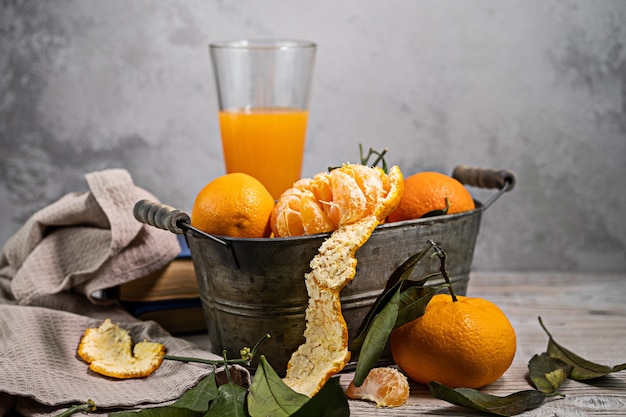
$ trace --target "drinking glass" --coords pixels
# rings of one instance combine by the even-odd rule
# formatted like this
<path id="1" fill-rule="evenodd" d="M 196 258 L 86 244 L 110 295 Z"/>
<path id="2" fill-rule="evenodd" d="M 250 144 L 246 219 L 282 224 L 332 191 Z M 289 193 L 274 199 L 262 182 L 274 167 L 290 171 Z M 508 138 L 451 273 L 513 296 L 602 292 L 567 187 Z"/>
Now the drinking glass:
<path id="1" fill-rule="evenodd" d="M 300 178 L 305 147 L 311 85 L 316 49 L 316 43 L 309 41 L 291 40 L 242 39 L 238 40 L 215 42 L 209 45 L 211 59 L 217 90 L 219 109 L 219 121 L 224 159 L 227 173 L 243 172 L 253 176 L 263 183 L 275 199 Z"/>

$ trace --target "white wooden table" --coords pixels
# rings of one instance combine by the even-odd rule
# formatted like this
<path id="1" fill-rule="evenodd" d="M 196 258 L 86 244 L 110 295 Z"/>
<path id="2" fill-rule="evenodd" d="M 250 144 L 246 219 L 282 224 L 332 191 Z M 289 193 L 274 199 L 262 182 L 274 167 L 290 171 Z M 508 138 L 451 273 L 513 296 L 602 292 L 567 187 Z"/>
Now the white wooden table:
<path id="1" fill-rule="evenodd" d="M 517 333 L 517 351 L 512 367 L 497 381 L 481 390 L 488 393 L 501 396 L 522 390 L 533 389 L 526 379 L 528 361 L 533 355 L 544 352 L 549 340 L 538 321 L 539 316 L 558 343 L 588 360 L 611 366 L 626 362 L 626 273 L 609 275 L 601 274 L 535 273 L 475 273 L 470 276 L 468 295 L 486 298 L 497 304 L 509 318 Z M 564 398 L 547 399 L 539 408 L 522 414 L 522 416 L 626 416 L 626 370 L 590 382 L 584 383 L 568 380 L 561 388 Z M 351 416 L 395 416 L 458 416 L 485 415 L 433 398 L 426 386 L 412 383 L 409 401 L 402 407 L 386 409 L 376 407 L 373 403 L 350 400 Z M 341 373 L 341 383 L 345 390 L 353 377 L 353 373 Z M 206 341 L 206 336 L 200 338 L 196 336 L 191 339 L 203 346 Z"/>

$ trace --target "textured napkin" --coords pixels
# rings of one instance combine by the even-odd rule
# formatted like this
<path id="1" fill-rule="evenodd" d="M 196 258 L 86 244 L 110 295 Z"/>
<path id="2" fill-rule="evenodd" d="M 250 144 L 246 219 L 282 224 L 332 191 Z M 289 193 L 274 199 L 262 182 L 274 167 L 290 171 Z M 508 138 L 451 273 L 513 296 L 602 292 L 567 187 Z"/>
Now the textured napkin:
<path id="1" fill-rule="evenodd" d="M 72 289 L 89 297 L 97 290 L 106 289 L 142 276 L 165 265 L 181 251 L 176 238 L 172 233 L 143 225 L 133 217 L 134 203 L 142 198 L 155 199 L 150 193 L 134 185 L 129 173 L 124 170 L 116 169 L 89 173 L 85 177 L 91 192 L 68 194 L 49 206 L 35 213 L 6 244 L 0 258 L 0 277 L 11 278 L 11 291 L 19 305 L 32 305 L 40 297 Z"/>
<path id="2" fill-rule="evenodd" d="M 110 318 L 129 331 L 134 341 L 149 340 L 163 343 L 169 355 L 216 359 L 213 355 L 184 340 L 173 337 L 154 322 L 141 322 L 127 313 L 114 301 L 97 298 L 94 293 L 146 275 L 164 266 L 179 254 L 180 246 L 174 234 L 138 222 L 133 215 L 133 205 L 142 198 L 157 201 L 152 194 L 134 185 L 128 171 L 117 169 L 90 173 L 84 176 L 89 186 L 89 192 L 70 193 L 34 214 L 5 245 L 0 256 L 0 417 L 16 412 L 28 416 L 53 415 L 72 404 L 94 400 L 99 412 L 115 409 L 168 403 L 177 398 L 212 370 L 206 366 L 167 361 L 152 375 L 141 379 L 118 380 L 94 374 L 76 354 L 76 348 L 86 328 L 99 326 L 105 318 Z"/>

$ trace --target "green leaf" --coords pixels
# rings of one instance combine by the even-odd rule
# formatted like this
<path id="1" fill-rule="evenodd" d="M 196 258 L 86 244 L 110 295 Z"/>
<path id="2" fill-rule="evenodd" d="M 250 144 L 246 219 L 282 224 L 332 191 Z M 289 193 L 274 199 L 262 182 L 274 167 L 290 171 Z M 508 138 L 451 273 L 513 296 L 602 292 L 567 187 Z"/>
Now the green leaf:
<path id="1" fill-rule="evenodd" d="M 353 344 L 360 347 L 360 352 L 355 373 L 354 382 L 357 387 L 361 385 L 371 370 L 375 367 L 385 348 L 392 330 L 422 316 L 428 303 L 436 292 L 434 288 L 420 286 L 422 282 L 405 280 L 396 284 L 395 291 L 392 296 L 386 303 L 361 335 L 362 341 L 358 340 Z"/>
<path id="2" fill-rule="evenodd" d="M 167 406 L 142 409 L 138 411 L 122 411 L 109 414 L 116 417 L 162 417 L 166 416 L 181 417 L 185 417 L 200 416 L 208 410 L 210 402 L 216 399 L 219 395 L 214 372 L 212 372 L 205 377 L 195 386 L 188 390 L 177 400 L 173 403 Z"/>
<path id="3" fill-rule="evenodd" d="M 383 352 L 390 334 L 394 327 L 398 316 L 398 305 L 400 298 L 400 292 L 401 288 L 399 286 L 394 295 L 372 322 L 366 333 L 355 371 L 354 383 L 357 387 L 361 386 L 371 369 L 375 367 Z"/>
<path id="4" fill-rule="evenodd" d="M 418 286 L 412 286 L 401 292 L 398 309 L 398 314 L 394 328 L 399 327 L 416 319 L 422 316 L 428 304 L 437 291 L 435 288 Z"/>
<path id="5" fill-rule="evenodd" d="M 425 282 L 436 274 L 429 274 L 423 280 L 413 281 L 408 279 L 419 262 L 429 250 L 437 248 L 430 243 L 425 249 L 410 257 L 394 271 L 387 283 L 386 289 L 377 299 L 362 324 L 360 332 L 351 344 L 350 349 L 354 354 L 359 353 L 354 379 L 354 383 L 357 387 L 362 385 L 370 370 L 375 367 L 383 352 L 393 329 L 421 317 L 424 313 L 426 306 L 437 290 L 434 288 L 424 287 Z"/>
<path id="6" fill-rule="evenodd" d="M 248 412 L 251 417 L 259 417 L 271 415 L 276 417 L 289 416 L 295 412 L 309 400 L 308 396 L 296 392 L 286 385 L 269 364 L 264 356 L 260 355 L 260 362 L 255 374 L 248 394 L 247 403 Z"/>
<path id="7" fill-rule="evenodd" d="M 244 407 L 246 395 L 249 392 L 244 388 L 231 381 L 222 385 L 218 389 L 218 397 L 211 405 L 204 417 L 246 417 L 245 407 Z"/>
<path id="8" fill-rule="evenodd" d="M 549 340 L 546 355 L 560 360 L 574 367 L 569 376 L 570 379 L 581 381 L 602 377 L 615 372 L 626 370 L 626 363 L 620 364 L 612 367 L 595 363 L 587 360 L 567 349 L 557 343 L 544 325 L 540 316 L 539 323 L 548 336 Z"/>
<path id="9" fill-rule="evenodd" d="M 346 417 L 350 416 L 349 404 L 343 390 L 340 385 L 340 377 L 332 377 L 320 390 L 320 391 L 291 416 L 294 417 Z"/>
<path id="10" fill-rule="evenodd" d="M 409 279 L 416 267 L 419 263 L 426 255 L 430 251 L 434 249 L 432 245 L 428 244 L 419 252 L 411 256 L 404 262 L 398 267 L 397 267 L 391 275 L 386 286 L 386 290 L 390 289 L 398 283 L 403 281 Z M 422 285 L 425 283 L 426 279 L 419 281 Z"/>
<path id="11" fill-rule="evenodd" d="M 402 283 L 399 282 L 389 290 L 384 293 L 384 297 L 379 296 L 363 321 L 357 335 L 350 345 L 350 350 L 353 354 L 357 354 L 362 350 L 365 339 L 372 326 L 373 322 L 376 318 L 391 300 L 402 288 Z"/>
<path id="12" fill-rule="evenodd" d="M 383 292 L 384 297 L 379 297 L 375 302 L 361 324 L 361 327 L 358 332 L 357 335 L 350 344 L 350 350 L 353 355 L 359 353 L 363 348 L 364 343 L 373 323 L 376 318 L 391 300 L 401 289 L 401 283 L 397 283 L 394 287 L 384 293 Z"/>
<path id="13" fill-rule="evenodd" d="M 433 210 L 422 215 L 420 218 L 425 218 L 438 216 L 443 215 L 447 215 L 450 207 L 449 199 L 450 198 L 446 197 L 446 205 L 443 209 L 439 209 Z"/>
<path id="14" fill-rule="evenodd" d="M 500 416 L 512 416 L 539 407 L 549 395 L 536 390 L 526 390 L 517 392 L 503 397 L 487 394 L 474 389 L 466 388 L 458 388 L 454 389 L 433 381 L 428 384 L 430 391 L 434 397 L 462 407 Z"/>
<path id="15" fill-rule="evenodd" d="M 387 282 L 385 288 L 377 298 L 363 320 L 360 326 L 356 336 L 350 346 L 350 350 L 355 353 L 361 349 L 366 334 L 373 320 L 380 312 L 403 284 L 404 281 L 408 280 L 416 267 L 421 260 L 429 251 L 433 249 L 432 245 L 429 245 L 421 251 L 413 255 L 394 270 Z M 430 275 L 419 281 L 415 281 L 410 285 L 423 286 L 432 275 Z"/>
<path id="16" fill-rule="evenodd" d="M 194 411 L 205 412 L 208 408 L 208 404 L 217 398 L 219 394 L 214 371 L 201 380 L 196 386 L 187 391 L 174 403 L 170 406 L 178 408 L 183 408 Z"/>
<path id="17" fill-rule="evenodd" d="M 534 355 L 530 360 L 528 365 L 529 371 L 529 377 L 535 388 L 544 393 L 551 394 L 556 392 L 568 377 L 573 369 L 573 366 L 566 363 L 557 358 L 553 358 L 544 353 L 539 355 Z"/>

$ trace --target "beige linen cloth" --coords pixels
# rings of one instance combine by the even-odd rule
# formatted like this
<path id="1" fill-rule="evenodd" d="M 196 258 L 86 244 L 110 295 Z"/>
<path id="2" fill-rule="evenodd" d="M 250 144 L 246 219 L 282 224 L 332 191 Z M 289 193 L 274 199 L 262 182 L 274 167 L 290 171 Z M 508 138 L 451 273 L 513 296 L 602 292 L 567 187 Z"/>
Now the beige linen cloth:
<path id="1" fill-rule="evenodd" d="M 39 416 L 54 415 L 73 404 L 94 400 L 100 414 L 117 409 L 152 406 L 172 402 L 211 371 L 210 367 L 166 360 L 156 372 L 143 379 L 116 380 L 93 373 L 75 353 L 85 328 L 98 327 L 107 316 L 129 331 L 134 341 L 149 340 L 163 343 L 170 355 L 211 358 L 215 356 L 187 341 L 173 337 L 154 322 L 142 322 L 132 317 L 113 301 L 106 302 L 94 297 L 94 293 L 143 276 L 165 265 L 179 253 L 180 247 L 175 234 L 139 223 L 133 216 L 133 205 L 140 199 L 157 200 L 152 194 L 134 185 L 129 172 L 119 169 L 91 172 L 85 176 L 90 191 L 71 193 L 33 215 L 5 245 L 0 256 L 0 416 L 11 415 Z"/>

